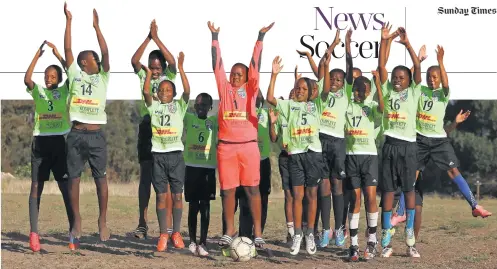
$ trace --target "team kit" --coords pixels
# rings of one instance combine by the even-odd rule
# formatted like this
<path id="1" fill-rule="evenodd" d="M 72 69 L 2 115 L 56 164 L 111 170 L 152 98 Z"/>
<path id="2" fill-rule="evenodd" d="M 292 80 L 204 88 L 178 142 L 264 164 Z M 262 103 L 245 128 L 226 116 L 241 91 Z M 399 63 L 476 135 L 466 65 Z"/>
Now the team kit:
<path id="1" fill-rule="evenodd" d="M 229 247 L 237 237 L 249 237 L 257 249 L 264 249 L 263 234 L 268 212 L 268 197 L 271 191 L 271 168 L 270 155 L 272 143 L 279 144 L 278 165 L 285 197 L 284 209 L 287 229 L 286 241 L 292 255 L 298 255 L 304 240 L 306 252 L 311 255 L 331 244 L 341 247 L 345 246 L 346 237 L 350 237 L 349 260 L 357 262 L 360 258 L 358 230 L 362 195 L 366 217 L 365 240 L 363 259 L 368 260 L 377 256 L 390 257 L 393 252 L 391 241 L 397 224 L 405 222 L 405 239 L 408 257 L 421 257 L 415 245 L 420 228 L 423 202 L 422 173 L 430 160 L 449 175 L 471 207 L 473 217 L 485 218 L 493 215 L 477 203 L 466 181 L 458 169 L 458 159 L 447 135 L 470 116 L 470 111 L 460 112 L 450 125 L 444 126 L 445 111 L 450 99 L 448 77 L 443 63 L 444 47 L 438 46 L 436 52 L 438 65 L 430 66 L 426 72 L 426 86 L 422 85 L 421 64 L 427 57 L 425 45 L 416 54 L 403 27 L 394 29 L 387 23 L 382 26 L 378 67 L 366 78 L 360 68 L 354 67 L 350 47 L 352 30 L 348 30 L 342 43 L 339 30 L 317 65 L 309 52 L 299 52 L 299 57 L 307 57 L 315 77 L 303 77 L 295 67 L 295 86 L 288 91 L 288 98 L 273 96 L 277 77 L 283 66 L 279 55 L 272 62 L 271 79 L 264 99 L 259 83 L 264 38 L 275 23 L 260 29 L 249 65 L 237 63 L 232 66 L 227 80 L 219 42 L 220 29 L 208 21 L 211 34 L 212 67 L 219 95 L 218 115 L 208 116 L 213 107 L 213 98 L 207 93 L 199 93 L 194 100 L 194 113 L 189 113 L 190 87 L 183 65 L 185 56 L 182 51 L 176 59 L 159 38 L 157 25 L 154 19 L 144 40 L 131 59 L 132 66 L 140 82 L 140 115 L 142 119 L 138 127 L 138 155 L 140 170 L 138 227 L 131 234 L 138 238 L 146 238 L 148 234 L 148 208 L 152 186 L 156 194 L 156 211 L 160 232 L 156 251 L 166 251 L 170 242 L 177 249 L 186 248 L 180 233 L 184 199 L 188 204 L 189 249 L 194 255 L 208 256 L 207 240 L 210 217 L 210 201 L 216 200 L 216 169 L 218 174 L 223 210 L 223 234 L 218 243 L 223 250 Z M 82 233 L 79 200 L 80 177 L 88 161 L 96 185 L 99 207 L 98 225 L 100 240 L 105 241 L 111 237 L 107 224 L 108 185 L 106 177 L 107 139 L 101 127 L 108 123 L 105 110 L 110 72 L 109 50 L 99 25 L 98 13 L 93 9 L 93 24 L 101 53 L 89 50 L 82 51 L 74 59 L 71 42 L 72 14 L 64 4 L 66 22 L 63 57 L 52 43 L 45 41 L 37 51 L 25 75 L 25 83 L 36 104 L 31 157 L 32 181 L 29 199 L 30 233 L 30 247 L 35 253 L 41 249 L 38 228 L 39 204 L 44 185 L 52 172 L 62 194 L 69 223 L 69 249 L 78 250 Z M 46 46 L 50 47 L 61 65 L 49 65 L 44 72 L 45 86 L 32 81 L 32 73 Z M 404 46 L 413 63 L 411 68 L 399 64 L 390 73 L 385 68 L 394 39 L 398 46 Z M 336 59 L 331 56 L 335 46 L 345 43 L 346 51 L 346 70 L 331 68 Z M 140 63 L 145 50 L 152 40 L 159 48 L 149 53 L 147 65 Z M 179 97 L 175 84 L 178 71 L 184 90 Z M 385 139 L 380 156 L 375 146 L 380 137 Z M 235 231 L 235 213 L 239 209 L 239 230 Z M 200 237 L 197 241 L 197 218 L 200 213 Z M 378 186 L 381 193 L 380 204 L 376 200 Z M 381 218 L 381 230 L 377 230 L 379 214 Z M 318 233 L 318 225 L 321 220 L 322 231 Z M 331 228 L 331 211 L 335 223 Z M 68 77 L 63 82 L 63 71 Z"/>

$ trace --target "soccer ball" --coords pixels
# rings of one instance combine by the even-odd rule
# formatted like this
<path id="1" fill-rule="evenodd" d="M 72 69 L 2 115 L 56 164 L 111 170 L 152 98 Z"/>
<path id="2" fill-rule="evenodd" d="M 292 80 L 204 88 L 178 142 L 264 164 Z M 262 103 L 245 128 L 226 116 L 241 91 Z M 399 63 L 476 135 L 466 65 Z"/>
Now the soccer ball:
<path id="1" fill-rule="evenodd" d="M 235 261 L 239 261 L 244 262 L 249 260 L 253 257 L 255 252 L 256 252 L 254 243 L 249 238 L 245 237 L 236 237 L 232 242 L 230 246 L 230 254 L 233 260 Z"/>

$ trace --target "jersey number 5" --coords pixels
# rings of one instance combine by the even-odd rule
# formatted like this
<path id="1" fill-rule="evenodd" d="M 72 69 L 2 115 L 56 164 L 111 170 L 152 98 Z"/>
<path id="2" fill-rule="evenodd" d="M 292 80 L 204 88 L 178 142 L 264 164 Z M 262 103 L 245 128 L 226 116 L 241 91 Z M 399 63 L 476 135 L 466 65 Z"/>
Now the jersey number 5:
<path id="1" fill-rule="evenodd" d="M 307 123 L 306 115 L 307 116 L 305 113 L 301 115 L 301 125 L 306 125 Z"/>

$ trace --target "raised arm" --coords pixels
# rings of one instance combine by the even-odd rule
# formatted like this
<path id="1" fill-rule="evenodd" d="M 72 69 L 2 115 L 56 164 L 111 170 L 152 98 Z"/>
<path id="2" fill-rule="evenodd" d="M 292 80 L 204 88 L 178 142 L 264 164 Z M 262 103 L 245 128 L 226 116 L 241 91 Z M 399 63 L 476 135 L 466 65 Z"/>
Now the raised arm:
<path id="1" fill-rule="evenodd" d="M 67 9 L 67 3 L 64 3 L 64 11 L 66 18 L 66 25 L 64 39 L 64 50 L 66 61 L 67 67 L 71 66 L 74 60 L 73 54 L 72 51 L 71 36 L 72 20 L 72 16 L 71 12 Z"/>
<path id="2" fill-rule="evenodd" d="M 351 55 L 351 50 L 350 46 L 351 40 L 352 30 L 350 27 L 346 34 L 345 42 L 346 50 L 346 80 L 347 84 L 352 85 L 353 81 L 353 59 Z"/>
<path id="3" fill-rule="evenodd" d="M 321 59 L 319 64 L 318 77 L 318 81 L 322 79 L 325 75 L 323 72 L 326 70 L 326 72 L 329 72 L 329 64 L 331 57 L 331 55 L 335 48 L 341 41 L 339 35 L 340 37 L 340 30 L 337 30 L 335 36 L 334 40 L 332 43 L 327 49 L 325 53 Z M 325 63 L 327 60 L 328 66 L 327 68 L 325 67 L 326 63 Z M 325 58 L 325 55 L 328 55 L 328 58 Z M 323 67 L 323 69 L 320 68 Z"/>
<path id="4" fill-rule="evenodd" d="M 437 60 L 440 68 L 441 80 L 443 91 L 444 89 L 445 96 L 448 96 L 449 92 L 449 86 L 447 73 L 444 66 L 443 60 L 444 54 L 444 48 L 438 45 L 436 53 L 437 53 Z"/>
<path id="5" fill-rule="evenodd" d="M 463 113 L 463 110 L 461 110 L 453 122 L 449 125 L 444 127 L 445 132 L 446 130 L 447 135 L 449 134 L 456 129 L 458 125 L 466 120 L 470 115 L 471 111 L 469 111 L 469 110 Z"/>
<path id="6" fill-rule="evenodd" d="M 424 44 L 420 49 L 417 56 L 421 64 L 427 57 L 428 57 L 426 53 L 426 47 Z M 411 67 L 411 73 L 414 73 L 414 67 L 415 66 Z"/>
<path id="7" fill-rule="evenodd" d="M 272 105 L 272 106 L 276 106 L 277 105 L 277 101 L 275 97 L 274 96 L 274 89 L 277 76 L 284 66 L 280 64 L 282 60 L 279 56 L 276 56 L 273 61 L 272 66 L 272 70 L 270 82 L 268 89 L 266 98 L 268 103 Z"/>
<path id="8" fill-rule="evenodd" d="M 50 47 L 52 49 L 54 56 L 58 59 L 62 66 L 65 71 L 68 67 L 66 64 L 66 62 L 62 56 L 60 54 L 57 49 L 55 45 L 50 42 L 46 41 L 45 42 L 49 48 Z"/>
<path id="9" fill-rule="evenodd" d="M 158 36 L 158 27 L 157 27 L 155 19 L 152 21 L 151 28 L 151 35 L 152 39 L 157 45 L 164 56 L 165 59 L 168 64 L 168 67 L 171 72 L 176 73 L 176 62 L 174 57 L 162 42 Z"/>
<path id="10" fill-rule="evenodd" d="M 321 93 L 321 97 L 322 101 L 326 101 L 328 97 L 330 90 L 330 82 L 329 65 L 331 57 L 331 52 L 327 51 L 323 57 L 322 58 L 322 64 L 320 64 L 320 68 L 319 73 L 325 74 L 324 75 L 324 80 L 323 89 Z M 321 80 L 321 78 L 318 79 Z"/>
<path id="11" fill-rule="evenodd" d="M 398 32 L 399 32 L 400 40 L 395 42 L 397 42 L 404 45 L 408 51 L 410 55 L 411 59 L 413 63 L 414 72 L 413 73 L 413 79 L 416 85 L 420 84 L 422 80 L 421 77 L 421 67 L 420 62 L 417 56 L 408 39 L 406 31 L 403 27 L 399 27 Z"/>
<path id="12" fill-rule="evenodd" d="M 24 81 L 25 85 L 29 88 L 28 89 L 32 91 L 34 88 L 35 84 L 32 80 L 32 75 L 37 62 L 44 52 L 43 47 L 45 45 L 46 41 L 42 43 L 42 44 L 38 49 L 25 74 Z"/>
<path id="13" fill-rule="evenodd" d="M 259 83 L 260 73 L 261 59 L 263 47 L 263 40 L 266 33 L 274 26 L 274 22 L 269 25 L 269 26 L 261 28 L 258 35 L 258 38 L 255 45 L 250 63 L 248 70 L 248 76 L 247 80 L 248 82 L 247 91 L 255 92 L 259 90 Z"/>
<path id="14" fill-rule="evenodd" d="M 380 76 L 378 71 L 374 70 L 372 71 L 371 71 L 375 85 L 377 89 L 378 105 L 377 109 L 379 113 L 383 113 L 384 107 L 384 102 L 381 88 L 380 81 Z"/>
<path id="15" fill-rule="evenodd" d="M 132 57 L 131 62 L 134 72 L 137 73 L 140 71 L 141 67 L 140 59 L 141 59 L 146 48 L 150 42 L 152 38 L 150 31 L 148 35 L 146 38 L 142 43 Z"/>
<path id="16" fill-rule="evenodd" d="M 110 69 L 109 53 L 107 45 L 99 26 L 99 21 L 98 14 L 96 10 L 97 9 L 93 9 L 93 26 L 96 32 L 97 38 L 101 52 L 102 56 L 102 63 L 103 71 L 107 73 Z"/>
<path id="17" fill-rule="evenodd" d="M 226 86 L 228 82 L 226 78 L 226 75 L 222 59 L 221 54 L 218 38 L 220 27 L 215 28 L 214 24 L 209 21 L 208 26 L 211 32 L 212 36 L 212 43 L 211 47 L 212 59 L 212 66 L 214 73 L 217 85 L 219 97 L 221 99 L 224 97 Z"/>
<path id="18" fill-rule="evenodd" d="M 276 128 L 275 124 L 277 121 L 278 114 L 273 108 L 269 108 L 269 115 L 270 119 L 269 130 L 269 134 L 270 138 L 273 143 L 277 142 L 278 138 L 278 136 L 276 132 Z"/>
<path id="19" fill-rule="evenodd" d="M 395 34 L 390 34 L 390 31 L 392 27 L 388 22 L 384 24 L 383 25 L 381 31 L 380 54 L 379 52 L 378 69 L 380 78 L 380 82 L 382 86 L 388 78 L 388 73 L 386 69 L 386 63 L 389 56 L 389 50 L 387 51 L 388 42 L 392 42 L 388 40 L 393 40 Z"/>
<path id="20" fill-rule="evenodd" d="M 184 59 L 184 53 L 182 52 L 181 51 L 178 57 L 178 67 L 180 74 L 184 90 L 183 94 L 182 95 L 183 100 L 187 103 L 189 102 L 190 94 L 190 87 L 189 82 L 183 67 Z"/>
<path id="21" fill-rule="evenodd" d="M 143 94 L 147 107 L 151 106 L 153 101 L 153 98 L 150 91 L 151 78 L 152 74 L 151 70 L 146 66 L 142 64 L 141 66 L 146 72 L 146 77 L 143 88 Z"/>
<path id="22" fill-rule="evenodd" d="M 312 70 L 312 71 L 316 77 L 317 78 L 319 76 L 318 71 L 318 67 L 312 57 L 309 51 L 301 51 L 297 50 L 297 52 L 300 56 L 302 58 L 307 58 Z"/>

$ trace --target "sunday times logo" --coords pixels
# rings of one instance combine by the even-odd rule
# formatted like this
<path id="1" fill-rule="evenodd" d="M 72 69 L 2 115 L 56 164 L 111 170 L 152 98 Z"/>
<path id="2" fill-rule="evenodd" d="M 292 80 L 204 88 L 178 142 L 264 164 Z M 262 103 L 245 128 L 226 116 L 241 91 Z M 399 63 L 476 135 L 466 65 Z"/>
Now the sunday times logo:
<path id="1" fill-rule="evenodd" d="M 462 15 L 466 16 L 473 15 L 493 15 L 497 14 L 497 8 L 482 8 L 478 7 L 464 8 L 459 8 L 457 7 L 453 8 L 449 8 L 439 7 L 438 10 L 437 14 L 440 15 Z"/>
<path id="2" fill-rule="evenodd" d="M 339 30 L 345 32 L 350 28 L 354 31 L 360 30 L 373 31 L 380 31 L 385 22 L 383 13 L 344 12 L 333 7 L 314 7 L 315 19 L 315 26 L 314 30 L 320 30 L 317 24 L 323 25 L 331 31 Z M 379 50 L 380 40 L 379 39 L 372 41 L 351 41 L 352 58 L 360 57 L 366 59 L 379 57 Z M 327 41 L 323 40 L 321 41 L 315 40 L 315 35 L 306 34 L 301 36 L 300 43 L 305 49 L 304 50 L 310 51 L 311 56 L 315 55 L 320 58 L 323 56 L 326 50 L 333 41 L 334 35 Z M 345 58 L 345 38 L 341 37 L 341 43 L 336 47 L 341 49 L 336 49 L 331 53 L 334 58 Z M 300 58 L 306 58 L 302 54 Z"/>

